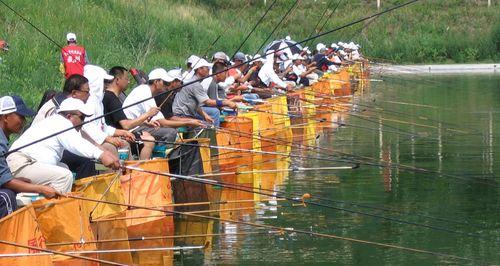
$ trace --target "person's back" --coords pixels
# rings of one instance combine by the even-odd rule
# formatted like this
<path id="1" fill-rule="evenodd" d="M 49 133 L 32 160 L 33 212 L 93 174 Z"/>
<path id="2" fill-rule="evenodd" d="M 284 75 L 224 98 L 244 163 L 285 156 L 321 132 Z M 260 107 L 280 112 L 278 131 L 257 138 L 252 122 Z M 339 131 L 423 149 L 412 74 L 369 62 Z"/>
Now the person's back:
<path id="1" fill-rule="evenodd" d="M 87 57 L 85 48 L 76 44 L 76 35 L 72 33 L 68 33 L 67 38 L 68 45 L 61 49 L 61 59 L 64 67 L 65 75 L 66 79 L 70 77 L 71 75 L 76 74 L 83 75 L 84 71 L 84 67 L 87 63 Z"/>

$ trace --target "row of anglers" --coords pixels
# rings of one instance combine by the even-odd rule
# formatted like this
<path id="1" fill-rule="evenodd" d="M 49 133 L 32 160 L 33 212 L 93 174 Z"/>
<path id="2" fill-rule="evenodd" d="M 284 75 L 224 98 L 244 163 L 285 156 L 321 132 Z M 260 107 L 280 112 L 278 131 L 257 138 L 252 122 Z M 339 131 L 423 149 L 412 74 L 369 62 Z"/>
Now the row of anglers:
<path id="1" fill-rule="evenodd" d="M 193 55 L 186 60 L 186 70 L 156 68 L 146 76 L 140 71 L 131 71 L 118 65 L 107 71 L 97 65 L 85 64 L 83 74 L 72 74 L 65 80 L 62 92 L 45 93 L 37 112 L 29 108 L 19 96 L 4 96 L 0 98 L 0 219 L 17 209 L 16 193 L 25 192 L 38 193 L 47 198 L 59 197 L 70 191 L 75 179 L 96 175 L 95 160 L 99 161 L 106 167 L 116 170 L 120 168 L 119 153 L 126 150 L 129 155 L 144 160 L 150 159 L 155 145 L 174 143 L 178 135 L 178 128 L 182 127 L 194 130 L 211 126 L 217 128 L 220 124 L 221 110 L 234 110 L 244 104 L 258 104 L 263 99 L 279 95 L 316 81 L 326 71 L 335 71 L 337 66 L 354 61 L 346 60 L 335 61 L 335 50 L 320 44 L 314 56 L 309 57 L 306 48 L 300 54 L 292 54 L 268 52 L 265 58 L 258 55 L 253 56 L 251 61 L 245 54 L 239 52 L 231 59 L 223 52 L 215 52 L 210 63 L 204 58 Z M 9 137 L 22 131 L 27 117 L 34 117 L 29 127 L 9 146 Z M 138 85 L 126 95 L 131 75 L 136 79 Z M 362 60 L 357 53 L 357 60 Z"/>

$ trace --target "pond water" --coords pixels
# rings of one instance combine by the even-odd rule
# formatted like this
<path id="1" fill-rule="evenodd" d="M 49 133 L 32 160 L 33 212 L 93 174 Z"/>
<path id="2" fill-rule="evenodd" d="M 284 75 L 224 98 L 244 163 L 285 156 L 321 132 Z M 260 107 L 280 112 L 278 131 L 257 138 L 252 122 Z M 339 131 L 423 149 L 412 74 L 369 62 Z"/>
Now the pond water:
<path id="1" fill-rule="evenodd" d="M 175 257 L 175 265 L 223 264 L 256 265 L 412 265 L 500 263 L 500 199 L 498 183 L 500 148 L 500 75 L 412 76 L 382 76 L 383 82 L 374 82 L 361 94 L 357 92 L 352 114 L 343 117 L 344 126 L 320 136 L 314 144 L 323 148 L 321 156 L 312 151 L 292 150 L 294 154 L 328 157 L 327 149 L 344 153 L 344 160 L 362 160 L 360 167 L 354 170 L 294 172 L 281 176 L 281 180 L 275 184 L 275 189 L 298 194 L 309 193 L 321 203 L 338 209 L 308 205 L 291 207 L 290 203 L 279 201 L 276 206 L 267 203 L 261 208 L 239 215 L 238 219 L 258 223 L 298 229 L 385 244 L 458 256 L 475 260 L 471 261 L 343 240 L 300 234 L 278 234 L 246 225 L 216 222 L 208 224 L 214 232 L 225 235 L 212 237 L 210 247 L 202 251 L 191 251 Z M 295 158 L 291 162 L 291 166 L 312 167 L 331 166 L 331 161 Z M 391 168 L 379 161 L 391 162 Z"/>

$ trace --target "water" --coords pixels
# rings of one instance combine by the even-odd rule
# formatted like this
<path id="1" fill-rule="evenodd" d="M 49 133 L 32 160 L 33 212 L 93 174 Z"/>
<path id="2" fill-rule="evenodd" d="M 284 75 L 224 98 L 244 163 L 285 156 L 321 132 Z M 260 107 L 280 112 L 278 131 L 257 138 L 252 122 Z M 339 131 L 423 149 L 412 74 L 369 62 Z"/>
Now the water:
<path id="1" fill-rule="evenodd" d="M 500 264 L 500 211 L 498 187 L 499 160 L 500 108 L 500 76 L 479 75 L 475 76 L 416 76 L 386 77 L 386 82 L 372 82 L 370 90 L 356 97 L 356 113 L 345 119 L 347 125 L 330 134 L 321 136 L 318 140 L 319 146 L 336 149 L 345 153 L 385 160 L 393 163 L 427 169 L 429 173 L 420 173 L 393 168 L 362 165 L 359 169 L 352 170 L 291 173 L 277 188 L 286 191 L 346 202 L 354 202 L 368 207 L 364 208 L 346 203 L 322 202 L 328 205 L 440 228 L 440 230 L 314 206 L 302 207 L 280 207 L 276 209 L 252 211 L 239 217 L 244 220 L 283 227 L 290 227 L 346 237 L 413 248 L 474 259 L 469 261 L 345 241 L 298 234 L 272 234 L 228 235 L 213 238 L 211 249 L 186 253 L 176 257 L 175 263 L 179 265 L 224 264 L 255 265 L 393 265 L 478 264 L 485 262 Z M 224 233 L 241 232 L 258 232 L 256 228 L 245 225 L 213 223 L 214 232 Z M 304 167 L 329 166 L 328 162 L 311 160 L 307 161 L 294 159 L 291 164 Z M 278 205 L 291 206 L 283 201 Z M 309 151 L 310 156 L 319 156 Z"/>

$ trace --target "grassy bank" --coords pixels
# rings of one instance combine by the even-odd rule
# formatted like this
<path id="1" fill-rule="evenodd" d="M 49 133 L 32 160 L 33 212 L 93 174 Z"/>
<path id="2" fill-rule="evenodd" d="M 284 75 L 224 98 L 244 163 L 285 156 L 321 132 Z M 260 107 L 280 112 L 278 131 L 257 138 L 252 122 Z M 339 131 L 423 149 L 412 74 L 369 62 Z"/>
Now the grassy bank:
<path id="1" fill-rule="evenodd" d="M 134 66 L 149 70 L 157 66 L 167 67 L 181 66 L 189 54 L 203 54 L 218 35 L 222 35 L 218 42 L 210 49 L 209 54 L 219 49 L 232 54 L 266 8 L 263 0 L 248 1 L 216 0 L 195 1 L 137 0 L 41 0 L 34 2 L 30 0 L 16 0 L 9 3 L 12 7 L 60 44 L 64 44 L 65 35 L 69 30 L 77 33 L 79 42 L 86 47 L 91 62 L 108 68 L 115 65 Z M 500 13 L 497 6 L 488 8 L 485 0 L 434 0 L 420 2 L 367 22 L 341 30 L 318 40 L 325 42 L 354 40 L 362 45 L 365 54 L 377 60 L 387 60 L 398 63 L 489 62 L 500 60 Z M 61 88 L 62 77 L 58 70 L 60 49 L 5 7 L 0 4 L 0 37 L 8 40 L 11 46 L 11 52 L 0 55 L 4 60 L 0 67 L 0 94 L 15 93 L 25 96 L 31 106 L 37 104 L 43 91 L 49 88 Z M 335 6 L 336 2 L 327 1 L 301 0 L 291 15 L 275 33 L 271 39 L 280 38 L 290 34 L 297 41 L 310 35 L 324 9 L 329 6 Z M 331 29 L 377 11 L 374 1 L 342 1 L 338 9 L 323 29 Z M 242 48 L 246 53 L 254 53 L 294 1 L 288 0 L 279 0 L 262 24 Z M 382 0 L 383 9 L 404 1 Z M 267 0 L 267 6 L 273 1 Z"/>

